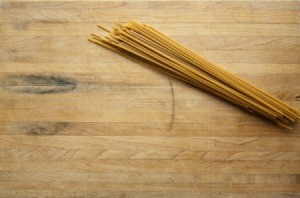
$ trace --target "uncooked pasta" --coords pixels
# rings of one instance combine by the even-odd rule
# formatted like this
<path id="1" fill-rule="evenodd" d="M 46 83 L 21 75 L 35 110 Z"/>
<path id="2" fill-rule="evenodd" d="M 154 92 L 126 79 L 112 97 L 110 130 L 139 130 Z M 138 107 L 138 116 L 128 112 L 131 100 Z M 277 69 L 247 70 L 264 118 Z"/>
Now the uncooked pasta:
<path id="1" fill-rule="evenodd" d="M 152 27 L 133 20 L 129 23 L 123 24 L 116 22 L 114 27 L 110 30 L 102 26 L 98 26 L 109 34 L 103 38 L 96 34 L 92 34 L 89 40 L 111 50 L 124 54 L 128 54 L 144 61 L 149 65 L 171 76 L 186 82 L 220 97 L 252 113 L 260 115 L 286 128 L 290 128 L 288 125 L 295 122 L 300 116 L 299 111 L 273 96 L 261 90 L 228 71 L 205 59 L 180 44 Z"/>

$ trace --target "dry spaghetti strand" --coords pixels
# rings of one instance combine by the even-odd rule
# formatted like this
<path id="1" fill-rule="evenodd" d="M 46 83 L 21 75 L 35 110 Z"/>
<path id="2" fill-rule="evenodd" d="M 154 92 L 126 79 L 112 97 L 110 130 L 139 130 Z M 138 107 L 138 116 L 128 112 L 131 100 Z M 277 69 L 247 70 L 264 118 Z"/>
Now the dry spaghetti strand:
<path id="1" fill-rule="evenodd" d="M 280 100 L 250 84 L 244 80 L 203 58 L 177 42 L 163 34 L 149 25 L 143 24 L 133 20 L 129 23 L 123 24 L 116 22 L 115 26 L 110 30 L 100 25 L 98 26 L 109 34 L 103 38 L 93 33 L 89 40 L 104 47 L 119 53 L 128 54 L 144 61 L 156 69 L 176 78 L 193 85 L 218 96 L 252 113 L 260 115 L 282 126 L 290 129 L 289 124 L 293 123 L 300 118 L 299 111 Z"/>

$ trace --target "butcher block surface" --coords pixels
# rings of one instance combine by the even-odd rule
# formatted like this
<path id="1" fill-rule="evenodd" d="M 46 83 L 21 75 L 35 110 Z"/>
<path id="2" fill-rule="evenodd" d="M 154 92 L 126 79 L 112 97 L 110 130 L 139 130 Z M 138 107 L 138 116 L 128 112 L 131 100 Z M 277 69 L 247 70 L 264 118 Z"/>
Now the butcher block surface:
<path id="1" fill-rule="evenodd" d="M 300 127 L 297 123 L 291 132 L 244 111 L 221 99 L 153 70 L 142 62 L 115 53 L 88 41 L 91 32 L 100 32 L 97 23 L 111 28 L 115 20 L 125 22 L 134 19 L 152 26 L 196 52 L 300 110 L 300 1 L 95 1 L 25 1 L 0 1 L 0 193 L 0 197 L 104 197 L 136 198 L 141 197 L 230 198 L 234 197 L 251 198 L 295 198 L 300 196 Z"/>

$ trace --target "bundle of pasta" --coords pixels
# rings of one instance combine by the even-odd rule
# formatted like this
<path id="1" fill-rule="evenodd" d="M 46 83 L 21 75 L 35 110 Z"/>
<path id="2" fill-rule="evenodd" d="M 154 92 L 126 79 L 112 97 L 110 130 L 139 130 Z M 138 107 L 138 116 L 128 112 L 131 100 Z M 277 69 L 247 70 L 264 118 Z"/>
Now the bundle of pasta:
<path id="1" fill-rule="evenodd" d="M 122 53 L 129 54 L 143 60 L 153 67 L 169 75 L 200 88 L 218 96 L 252 113 L 260 115 L 284 127 L 290 128 L 288 125 L 295 122 L 300 116 L 299 112 L 282 101 L 266 93 L 233 74 L 214 64 L 205 59 L 148 25 L 133 21 L 127 24 L 121 24 L 117 22 L 112 31 L 99 25 L 99 27 L 108 32 L 108 36 L 103 37 L 93 34 L 89 40 L 109 49 Z"/>

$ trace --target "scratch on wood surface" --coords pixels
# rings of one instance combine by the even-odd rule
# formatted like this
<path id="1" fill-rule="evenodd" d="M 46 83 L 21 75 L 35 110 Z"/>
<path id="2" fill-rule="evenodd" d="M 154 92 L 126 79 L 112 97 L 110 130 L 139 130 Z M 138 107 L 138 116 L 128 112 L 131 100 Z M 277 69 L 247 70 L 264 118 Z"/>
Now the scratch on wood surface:
<path id="1" fill-rule="evenodd" d="M 235 139 L 228 141 L 229 140 L 225 141 L 221 140 L 221 138 L 206 138 L 206 139 L 211 141 L 214 142 L 225 144 L 231 144 L 240 145 L 249 144 L 258 140 L 260 139 L 258 137 L 254 137 L 252 138 L 244 138 L 243 140 Z"/>
<path id="2" fill-rule="evenodd" d="M 179 156 L 185 152 L 185 150 L 181 151 L 179 151 L 176 155 L 171 158 L 173 159 L 177 159 L 179 157 L 181 157 Z"/>
<path id="3" fill-rule="evenodd" d="M 12 76 L 8 76 L 4 79 L 3 84 L 4 90 L 8 91 L 9 92 L 24 93 L 35 94 L 52 94 L 72 91 L 76 88 L 77 84 L 75 80 L 55 75 L 49 75 L 51 76 L 45 75 L 16 75 Z"/>
<path id="4" fill-rule="evenodd" d="M 174 120 L 175 114 L 175 108 L 174 93 L 174 89 L 172 84 L 172 80 L 170 78 L 169 81 L 172 97 L 172 110 L 171 119 L 169 133 L 170 135 L 173 129 Z"/>

